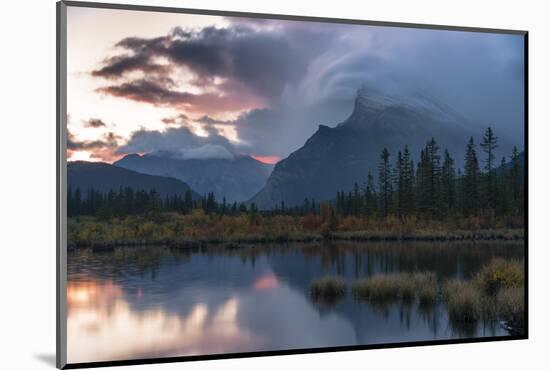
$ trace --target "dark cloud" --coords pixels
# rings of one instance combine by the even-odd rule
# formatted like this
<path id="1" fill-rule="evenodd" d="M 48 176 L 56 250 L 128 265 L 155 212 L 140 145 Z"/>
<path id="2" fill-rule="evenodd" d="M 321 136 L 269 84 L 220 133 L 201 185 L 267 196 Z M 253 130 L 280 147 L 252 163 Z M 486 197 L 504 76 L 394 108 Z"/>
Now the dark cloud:
<path id="1" fill-rule="evenodd" d="M 307 38 L 314 40 L 316 45 L 321 38 L 329 38 L 330 32 L 318 32 L 314 33 L 302 31 L 293 33 L 256 30 L 242 24 L 226 28 L 206 27 L 198 31 L 189 31 L 176 27 L 168 36 L 148 39 L 131 37 L 121 40 L 115 45 L 130 52 L 106 58 L 99 69 L 92 71 L 93 76 L 117 80 L 123 80 L 132 72 L 142 71 L 143 77 L 98 89 L 102 93 L 157 105 L 170 106 L 198 111 L 207 109 L 211 112 L 234 111 L 266 105 L 279 97 L 287 86 L 297 82 L 305 72 L 312 55 L 320 52 L 322 47 L 304 47 L 297 40 Z M 168 78 L 175 67 L 184 67 L 193 74 L 192 83 L 212 92 L 196 94 L 179 90 L 173 83 L 159 83 L 157 79 L 161 77 Z M 160 64 L 155 61 L 161 58 L 167 60 L 169 64 Z"/>
<path id="2" fill-rule="evenodd" d="M 98 88 L 98 92 L 104 94 L 150 104 L 160 107 L 170 107 L 191 112 L 206 113 L 217 113 L 231 111 L 236 111 L 248 108 L 252 102 L 241 96 L 235 95 L 222 95 L 214 93 L 195 94 L 187 92 L 183 92 L 173 89 L 173 83 L 169 80 L 165 81 L 148 79 L 140 79 L 129 82 L 125 82 L 121 84 Z"/>
<path id="3" fill-rule="evenodd" d="M 126 73 L 133 71 L 141 71 L 145 73 L 164 74 L 171 72 L 172 67 L 168 65 L 155 64 L 150 62 L 150 57 L 144 54 L 139 54 L 137 55 L 126 55 L 116 56 L 106 59 L 102 68 L 92 71 L 92 75 L 98 77 L 102 77 L 110 79 L 117 79 Z"/>
<path id="4" fill-rule="evenodd" d="M 84 122 L 84 126 L 90 128 L 97 128 L 106 127 L 106 123 L 100 119 L 96 118 L 92 118 Z"/>
<path id="5" fill-rule="evenodd" d="M 372 90 L 405 100 L 419 93 L 431 96 L 451 107 L 479 128 L 492 125 L 502 137 L 507 137 L 520 146 L 523 140 L 523 45 L 521 36 L 304 22 L 297 22 L 229 17 L 230 25 L 224 28 L 210 27 L 194 30 L 176 27 L 167 35 L 154 38 L 126 38 L 115 44 L 122 52 L 106 59 L 93 75 L 106 78 L 111 84 L 100 89 L 101 93 L 164 107 L 170 107 L 192 114 L 214 139 L 221 136 L 215 126 L 234 126 L 242 143 L 238 149 L 260 155 L 275 155 L 283 157 L 300 147 L 320 124 L 336 125 L 349 115 L 358 88 L 364 84 Z M 181 139 L 190 133 L 168 130 L 157 140 L 154 133 L 143 134 L 149 141 L 158 140 L 149 149 L 172 147 L 170 135 Z M 205 92 L 197 93 L 183 89 L 172 79 L 176 68 L 183 68 L 192 74 L 191 83 Z M 188 126 L 189 119 L 169 117 L 162 121 L 169 125 Z M 244 112 L 236 120 L 222 120 L 215 118 L 217 113 Z M 237 150 L 233 143 L 217 144 L 232 153 Z M 207 140 L 192 147 L 197 148 L 211 143 Z M 132 146 L 138 143 L 139 135 L 131 140 Z"/>
<path id="6" fill-rule="evenodd" d="M 79 141 L 75 137 L 69 130 L 67 133 L 67 150 L 69 157 L 75 152 L 82 151 L 88 152 L 91 158 L 99 159 L 105 161 L 111 162 L 121 156 L 115 154 L 116 151 L 122 138 L 114 133 L 112 132 L 108 132 L 102 135 L 100 139 Z"/>

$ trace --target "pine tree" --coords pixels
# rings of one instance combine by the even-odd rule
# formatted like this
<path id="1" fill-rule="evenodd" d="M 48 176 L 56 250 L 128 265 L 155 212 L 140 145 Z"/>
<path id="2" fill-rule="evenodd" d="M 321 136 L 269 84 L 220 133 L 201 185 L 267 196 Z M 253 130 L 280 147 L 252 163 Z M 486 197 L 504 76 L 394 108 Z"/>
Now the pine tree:
<path id="1" fill-rule="evenodd" d="M 222 216 L 226 214 L 226 207 L 227 209 L 226 199 L 224 195 L 221 209 L 221 214 Z"/>
<path id="2" fill-rule="evenodd" d="M 380 203 L 382 217 L 388 216 L 391 207 L 392 185 L 391 176 L 392 172 L 391 169 L 391 165 L 389 161 L 390 155 L 386 147 L 381 152 L 380 158 L 381 160 L 378 170 L 379 170 L 379 179 L 378 177 L 379 185 Z"/>
<path id="3" fill-rule="evenodd" d="M 75 215 L 79 215 L 83 214 L 82 203 L 81 191 L 79 187 L 76 188 L 74 195 L 74 199 L 73 203 L 74 213 Z"/>
<path id="4" fill-rule="evenodd" d="M 396 162 L 393 171 L 394 197 L 395 210 L 396 210 L 398 216 L 402 217 L 405 212 L 405 203 L 404 199 L 405 191 L 405 167 L 404 162 L 403 155 L 400 150 L 397 155 Z"/>
<path id="5" fill-rule="evenodd" d="M 193 203 L 192 194 L 190 190 L 185 191 L 184 206 L 185 211 L 183 212 L 190 212 L 193 208 Z"/>
<path id="6" fill-rule="evenodd" d="M 520 170 L 520 159 L 518 149 L 514 145 L 511 157 L 510 179 L 513 205 L 517 212 L 520 202 L 521 185 Z"/>
<path id="7" fill-rule="evenodd" d="M 376 196 L 377 198 L 376 190 L 374 184 L 374 179 L 371 172 L 369 170 L 367 177 L 367 182 L 365 190 L 365 215 L 370 216 L 374 216 L 377 208 L 377 203 Z"/>
<path id="8" fill-rule="evenodd" d="M 511 177 L 510 174 L 510 170 L 507 166 L 505 157 L 502 157 L 499 172 L 496 173 L 496 187 L 497 191 L 496 198 L 496 208 L 497 214 L 505 214 L 509 211 L 510 201 L 510 181 Z"/>
<path id="9" fill-rule="evenodd" d="M 496 192 L 496 186 L 495 175 L 494 171 L 495 167 L 494 163 L 495 159 L 494 151 L 498 147 L 497 140 L 498 139 L 495 135 L 491 127 L 488 127 L 485 132 L 482 143 L 480 145 L 486 155 L 485 160 L 485 164 L 484 168 L 486 172 L 486 177 L 487 181 L 485 185 L 485 198 L 483 203 L 487 206 L 494 209 L 496 205 L 496 200 L 495 196 Z"/>
<path id="10" fill-rule="evenodd" d="M 359 190 L 359 186 L 356 182 L 354 185 L 353 198 L 353 214 L 354 216 L 358 216 L 361 208 L 361 199 Z"/>
<path id="11" fill-rule="evenodd" d="M 439 190 L 441 171 L 440 164 L 439 147 L 433 137 L 426 145 L 426 157 L 428 164 L 428 172 L 427 170 L 428 179 L 427 183 L 430 202 L 429 210 L 432 216 L 438 215 L 440 208 L 440 188 Z"/>
<path id="12" fill-rule="evenodd" d="M 441 201 L 446 213 L 447 213 L 455 207 L 456 196 L 455 192 L 456 176 L 454 168 L 454 161 L 451 157 L 447 149 L 445 149 L 443 163 L 441 171 Z"/>
<path id="13" fill-rule="evenodd" d="M 463 204 L 463 211 L 465 215 L 469 215 L 476 214 L 478 210 L 479 200 L 479 165 L 473 137 L 471 137 L 467 145 L 465 157 L 465 161 L 464 174 L 462 180 L 462 194 L 461 196 Z"/>
<path id="14" fill-rule="evenodd" d="M 414 210 L 414 164 L 410 156 L 408 146 L 405 146 L 403 153 L 403 157 L 402 180 L 402 191 L 403 213 L 406 215 L 411 214 Z"/>

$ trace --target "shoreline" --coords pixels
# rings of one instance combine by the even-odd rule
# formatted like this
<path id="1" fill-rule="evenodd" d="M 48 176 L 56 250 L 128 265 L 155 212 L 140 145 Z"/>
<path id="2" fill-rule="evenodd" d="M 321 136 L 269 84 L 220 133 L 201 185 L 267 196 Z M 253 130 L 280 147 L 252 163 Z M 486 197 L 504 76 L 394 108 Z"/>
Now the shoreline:
<path id="1" fill-rule="evenodd" d="M 288 235 L 251 235 L 247 236 L 222 238 L 170 239 L 115 240 L 111 241 L 68 242 L 67 251 L 90 248 L 99 251 L 107 251 L 119 247 L 163 246 L 178 249 L 187 249 L 217 245 L 221 245 L 227 248 L 243 248 L 255 244 L 264 245 L 274 243 L 300 243 L 334 241 L 359 242 L 458 242 L 462 241 L 473 242 L 495 241 L 512 242 L 520 242 L 525 240 L 524 229 L 500 229 L 498 230 L 479 230 L 475 231 L 459 230 L 452 232 L 434 232 L 400 233 L 401 234 L 365 231 L 343 232 L 335 232 L 325 236 L 319 233 Z"/>

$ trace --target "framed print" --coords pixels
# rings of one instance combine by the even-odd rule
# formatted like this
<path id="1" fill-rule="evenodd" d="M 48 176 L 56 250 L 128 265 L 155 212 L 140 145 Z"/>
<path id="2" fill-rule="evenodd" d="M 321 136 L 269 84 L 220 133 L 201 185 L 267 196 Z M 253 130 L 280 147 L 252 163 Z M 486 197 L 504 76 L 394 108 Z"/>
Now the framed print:
<path id="1" fill-rule="evenodd" d="M 57 3 L 58 58 L 57 63 L 57 367 L 64 368 L 86 367 L 520 339 L 528 338 L 527 248 L 527 32 L 443 26 L 66 1 Z"/>

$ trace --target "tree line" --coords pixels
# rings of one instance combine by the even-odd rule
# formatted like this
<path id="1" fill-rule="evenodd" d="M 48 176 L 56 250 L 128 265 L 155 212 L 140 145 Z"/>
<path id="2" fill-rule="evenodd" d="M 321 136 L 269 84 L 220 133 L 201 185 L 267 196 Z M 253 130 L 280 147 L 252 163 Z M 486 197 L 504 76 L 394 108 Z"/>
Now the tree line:
<path id="1" fill-rule="evenodd" d="M 522 216 L 524 211 L 524 179 L 519 150 L 514 147 L 508 161 L 504 156 L 497 164 L 494 152 L 498 146 L 498 139 L 490 126 L 485 131 L 478 149 L 472 136 L 466 144 L 463 170 L 455 169 L 455 162 L 447 149 L 442 151 L 434 138 L 430 139 L 420 153 L 419 160 L 415 165 L 407 146 L 398 151 L 393 162 L 388 149 L 384 147 L 380 154 L 377 185 L 371 172 L 368 173 L 366 182 L 362 187 L 357 184 L 349 192 L 339 191 L 336 195 L 335 209 L 337 215 L 372 216 L 385 217 L 391 215 L 402 217 L 412 215 L 436 218 L 451 216 L 472 216 L 488 211 L 496 215 L 515 215 Z"/>
<path id="2" fill-rule="evenodd" d="M 248 207 L 246 203 L 228 202 L 223 198 L 221 202 L 216 199 L 214 193 L 209 193 L 198 199 L 194 199 L 191 191 L 187 191 L 182 195 L 174 195 L 161 197 L 155 189 L 145 190 L 135 190 L 131 187 L 121 187 L 116 190 L 112 189 L 107 192 L 103 192 L 93 189 L 88 189 L 84 192 L 77 186 L 74 190 L 70 185 L 67 192 L 67 204 L 68 216 L 95 216 L 104 220 L 113 217 L 125 217 L 131 215 L 139 215 L 164 212 L 175 212 L 186 214 L 196 209 L 200 209 L 206 214 L 231 215 L 249 214 L 253 216 L 261 212 L 253 202 Z M 318 212 L 319 208 L 314 199 L 310 200 L 306 198 L 302 206 L 286 207 L 284 201 L 277 207 L 270 211 L 264 212 L 270 214 L 303 215 Z"/>
<path id="3" fill-rule="evenodd" d="M 302 205 L 287 207 L 283 201 L 271 210 L 261 212 L 265 215 L 302 215 L 314 214 L 322 216 L 330 213 L 339 216 L 375 217 L 382 218 L 390 216 L 404 217 L 415 216 L 434 218 L 443 218 L 451 216 L 474 216 L 488 211 L 497 216 L 506 215 L 524 216 L 524 179 L 519 151 L 515 146 L 508 159 L 504 157 L 497 164 L 494 152 L 498 146 L 498 139 L 491 127 L 486 129 L 478 149 L 472 136 L 465 146 L 463 171 L 455 168 L 455 162 L 447 149 L 441 150 L 435 138 L 431 138 L 421 150 L 418 163 L 414 162 L 408 146 L 398 151 L 393 160 L 388 148 L 381 149 L 376 182 L 372 173 L 368 171 L 366 181 L 362 186 L 356 183 L 350 191 L 338 191 L 333 201 L 318 202 L 313 198 L 305 198 Z M 254 203 L 249 204 L 217 200 L 212 192 L 198 199 L 188 190 L 184 194 L 161 197 L 156 190 L 135 190 L 129 187 L 103 192 L 89 188 L 84 195 L 81 189 L 69 187 L 67 195 L 68 216 L 90 215 L 102 219 L 163 212 L 177 212 L 185 214 L 199 208 L 207 214 L 228 215 L 249 214 L 252 218 L 260 212 Z"/>

